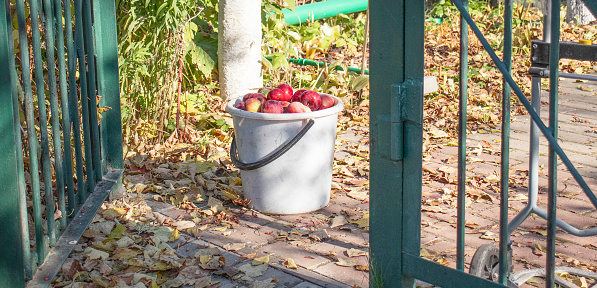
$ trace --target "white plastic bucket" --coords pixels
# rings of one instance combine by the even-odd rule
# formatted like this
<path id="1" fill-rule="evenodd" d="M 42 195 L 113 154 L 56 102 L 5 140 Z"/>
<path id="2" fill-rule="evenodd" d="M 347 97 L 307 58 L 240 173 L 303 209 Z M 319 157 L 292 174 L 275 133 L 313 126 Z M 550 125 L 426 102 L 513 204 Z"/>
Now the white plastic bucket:
<path id="1" fill-rule="evenodd" d="M 274 214 L 291 214 L 311 212 L 324 207 L 329 203 L 338 113 L 343 110 L 343 103 L 339 98 L 331 96 L 335 99 L 335 105 L 327 109 L 304 113 L 290 113 L 276 114 L 249 112 L 232 107 L 241 99 L 232 99 L 225 108 L 233 117 L 235 136 L 231 157 L 240 169 L 244 196 L 250 200 L 250 206 L 260 212 Z M 268 159 L 270 162 L 257 168 L 245 167 Z M 289 145 L 294 139 L 295 145 Z M 291 146 L 287 151 L 280 151 Z"/>

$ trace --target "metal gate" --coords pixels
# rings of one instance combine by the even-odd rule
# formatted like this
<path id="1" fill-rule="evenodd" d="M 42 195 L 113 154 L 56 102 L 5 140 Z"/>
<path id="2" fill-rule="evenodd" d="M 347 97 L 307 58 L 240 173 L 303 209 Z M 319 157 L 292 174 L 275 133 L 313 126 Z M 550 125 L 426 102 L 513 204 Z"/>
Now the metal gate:
<path id="1" fill-rule="evenodd" d="M 461 13 L 460 79 L 467 79 L 468 64 L 468 25 L 504 76 L 502 104 L 502 150 L 501 157 L 499 249 L 495 253 L 499 260 L 485 268 L 488 280 L 464 272 L 465 185 L 466 159 L 466 114 L 467 84 L 461 82 L 460 91 L 458 177 L 456 270 L 420 258 L 422 164 L 424 27 L 424 1 L 408 1 L 378 0 L 370 3 L 371 26 L 370 63 L 371 78 L 370 127 L 371 135 L 370 210 L 371 214 L 370 235 L 371 254 L 370 287 L 413 287 L 415 278 L 442 287 L 500 287 L 515 286 L 509 270 L 511 258 L 510 234 L 531 212 L 547 219 L 547 257 L 545 277 L 546 287 L 553 287 L 557 279 L 555 272 L 555 242 L 556 228 L 560 227 L 573 235 L 582 236 L 597 235 L 597 228 L 579 230 L 556 218 L 557 182 L 556 176 L 558 156 L 572 174 L 593 205 L 597 207 L 597 199 L 557 142 L 558 134 L 558 99 L 559 59 L 567 56 L 559 48 L 568 46 L 560 43 L 560 0 L 547 5 L 548 11 L 545 20 L 546 40 L 534 42 L 533 66 L 530 72 L 533 76 L 533 94 L 540 93 L 540 77 L 550 77 L 550 112 L 548 125 L 544 124 L 535 110 L 538 105 L 534 96 L 532 105 L 510 75 L 512 48 L 512 1 L 504 0 L 504 43 L 503 58 L 499 59 L 468 13 L 468 0 L 451 0 Z M 512 222 L 508 224 L 508 193 L 510 113 L 510 93 L 511 89 L 530 114 L 535 132 L 534 142 L 540 131 L 549 142 L 549 155 L 548 208 L 546 212 L 531 205 L 523 210 Z M 595 1 L 585 1 L 594 13 L 597 5 Z M 596 44 L 587 48 L 594 54 Z M 567 57 L 576 57 L 573 53 Z M 543 62 L 538 61 L 541 55 Z"/>
<path id="2" fill-rule="evenodd" d="M 115 9 L 114 1 L 94 0 L 31 0 L 0 0 L 0 6 L 5 8 L 0 16 L 0 104 L 0 172 L 2 201 L 0 201 L 1 225 L 0 269 L 1 287 L 24 287 L 28 279 L 30 287 L 47 287 L 108 194 L 119 185 L 123 167 Z"/>

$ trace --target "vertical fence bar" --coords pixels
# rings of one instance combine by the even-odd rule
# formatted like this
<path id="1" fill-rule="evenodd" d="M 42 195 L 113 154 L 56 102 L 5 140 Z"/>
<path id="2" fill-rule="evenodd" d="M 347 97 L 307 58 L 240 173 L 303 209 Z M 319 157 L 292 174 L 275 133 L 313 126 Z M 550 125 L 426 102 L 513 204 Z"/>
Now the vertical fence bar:
<path id="1" fill-rule="evenodd" d="M 77 178 L 77 190 L 76 201 L 73 197 L 74 211 L 77 211 L 78 204 L 83 203 L 86 196 L 86 188 L 83 167 L 82 145 L 80 131 L 80 115 L 78 109 L 79 104 L 78 103 L 76 74 L 78 54 L 77 56 L 76 40 L 74 42 L 72 22 L 71 0 L 64 0 L 64 10 L 66 38 L 69 61 L 69 88 L 69 99 L 70 117 L 73 124 L 72 132 L 75 148 L 75 174 Z"/>
<path id="2" fill-rule="evenodd" d="M 98 126 L 96 80 L 96 71 L 93 34 L 92 7 L 91 0 L 85 0 L 82 4 L 83 12 L 85 49 L 87 57 L 88 65 L 87 74 L 88 72 L 88 84 L 89 119 L 91 131 L 91 149 L 93 161 L 93 169 L 95 182 L 91 183 L 93 187 L 97 181 L 101 181 L 102 175 L 100 159 L 99 127 Z"/>
<path id="3" fill-rule="evenodd" d="M 0 189 L 2 197 L 0 204 L 0 218 L 3 222 L 0 240 L 3 244 L 0 250 L 0 275 L 3 287 L 24 287 L 24 265 L 21 220 L 22 206 L 19 202 L 22 196 L 19 178 L 23 171 L 19 169 L 19 160 L 17 155 L 21 154 L 20 137 L 15 126 L 20 124 L 15 121 L 14 113 L 18 112 L 13 109 L 14 105 L 0 105 L 0 160 L 0 179 L 4 182 Z M 10 59 L 14 57 L 14 53 L 11 53 L 8 39 L 12 37 L 12 30 L 9 1 L 0 0 L 0 7 L 8 7 L 4 13 L 0 13 L 0 67 L 10 67 Z M 0 103 L 14 103 L 13 92 L 17 92 L 12 87 L 15 80 L 8 68 L 0 69 L 0 83 Z"/>
<path id="4" fill-rule="evenodd" d="M 460 17 L 460 56 L 459 77 L 460 81 L 459 88 L 459 122 L 458 145 L 458 181 L 457 216 L 457 257 L 456 264 L 459 271 L 464 271 L 465 228 L 466 214 L 466 158 L 467 118 L 467 108 L 468 68 L 468 25 L 461 14 Z M 468 11 L 468 0 L 463 0 L 463 5 Z"/>
<path id="5" fill-rule="evenodd" d="M 45 15 L 45 25 L 44 25 L 46 37 L 46 59 L 48 70 L 48 78 L 50 93 L 50 110 L 55 162 L 54 164 L 55 168 L 56 190 L 58 204 L 58 208 L 61 213 L 61 217 L 65 217 L 65 195 L 61 137 L 60 126 L 60 121 L 56 75 L 55 52 L 55 29 L 52 5 L 51 0 L 43 0 Z M 47 215 L 47 221 L 54 223 L 54 215 Z M 56 241 L 56 237 L 50 237 L 50 245 L 54 246 Z M 60 225 L 57 234 L 67 226 Z M 54 201 L 50 204 L 54 207 Z M 62 221 L 57 223 L 61 224 Z"/>
<path id="6" fill-rule="evenodd" d="M 47 239 L 42 243 L 36 243 L 36 245 L 44 245 L 43 255 L 40 255 L 40 264 L 49 250 L 45 245 L 55 243 L 55 227 L 53 219 L 54 211 L 54 202 L 52 190 L 52 181 L 49 145 L 47 114 L 45 94 L 43 66 L 41 51 L 41 39 L 39 27 L 39 12 L 38 1 L 30 1 L 30 9 L 33 53 L 34 55 L 35 80 L 38 104 L 38 111 L 41 145 L 42 171 L 44 186 L 44 190 L 46 205 L 46 211 Z"/>
<path id="7" fill-rule="evenodd" d="M 22 80 L 24 85 L 25 109 L 27 128 L 27 139 L 29 148 L 29 170 L 31 178 L 31 182 L 33 209 L 33 215 L 35 228 L 37 263 L 43 262 L 44 249 L 43 244 L 43 239 L 41 203 L 38 158 L 38 139 L 35 130 L 35 124 L 33 100 L 30 74 L 29 47 L 27 33 L 27 28 L 25 16 L 25 9 L 24 0 L 16 0 L 18 28 L 19 30 L 19 45 L 21 57 Z"/>
<path id="8" fill-rule="evenodd" d="M 97 60 L 96 64 L 97 70 L 98 92 L 101 97 L 99 104 L 111 109 L 104 112 L 101 119 L 102 168 L 110 167 L 113 169 L 123 169 L 122 127 L 120 103 L 120 89 L 118 73 L 118 50 L 116 23 L 115 5 L 114 1 L 93 1 L 95 35 Z"/>
<path id="9" fill-rule="evenodd" d="M 507 286 L 507 278 L 509 264 L 508 258 L 509 250 L 508 215 L 509 174 L 509 157 L 510 121 L 511 89 L 509 84 L 503 79 L 502 108 L 501 167 L 500 190 L 500 217 L 499 270 L 499 283 Z M 509 74 L 511 73 L 512 43 L 512 0 L 504 0 L 504 35 L 503 62 Z"/>
<path id="10" fill-rule="evenodd" d="M 19 204 L 19 213 L 22 242 L 23 263 L 25 272 L 25 278 L 30 279 L 32 275 L 31 255 L 30 246 L 28 218 L 27 205 L 26 185 L 24 177 L 24 167 L 20 120 L 18 93 L 18 77 L 16 68 L 15 57 L 9 57 L 9 68 L 11 75 L 11 84 L 14 128 L 15 138 L 15 143 L 18 153 L 16 153 L 17 159 L 18 182 Z M 12 35 L 13 31 L 10 1 L 5 2 L 6 19 L 7 35 Z M 14 37 L 8 37 L 8 47 L 9 55 L 15 55 L 14 46 Z"/>
<path id="11" fill-rule="evenodd" d="M 68 207 L 65 207 L 64 201 L 60 202 L 60 208 L 63 214 L 60 219 L 62 227 L 66 227 L 67 222 L 66 220 L 68 216 L 73 215 L 75 207 L 73 171 L 72 154 L 72 148 L 70 139 L 71 131 L 71 127 L 69 111 L 67 78 L 66 74 L 67 72 L 66 67 L 64 35 L 62 23 L 62 6 L 60 0 L 55 0 L 54 5 L 54 13 L 57 35 L 58 58 L 59 70 L 60 97 L 62 117 L 62 130 L 64 145 L 64 163 L 63 161 L 64 178 L 66 186 Z M 69 50 L 68 61 L 71 62 L 73 57 L 70 55 L 72 51 Z M 67 34 L 71 33 L 67 29 Z"/>
<path id="12" fill-rule="evenodd" d="M 557 155 L 553 146 L 550 142 L 548 156 L 548 171 L 549 175 L 548 184 L 548 189 L 547 220 L 548 224 L 547 231 L 547 248 L 546 271 L 546 287 L 554 287 L 555 283 L 555 277 L 554 273 L 555 267 L 555 242 L 556 238 L 557 178 Z M 559 58 L 560 14 L 560 1 L 551 0 L 551 37 L 549 66 L 550 68 L 550 74 L 549 127 L 554 139 L 558 140 L 558 102 Z"/>
<path id="13" fill-rule="evenodd" d="M 84 37 L 83 33 L 84 29 L 83 24 L 82 0 L 74 0 L 75 16 L 75 36 L 79 67 L 79 78 L 81 98 L 80 96 L 82 114 L 84 151 L 85 157 L 85 173 L 86 177 L 85 186 L 85 191 L 82 195 L 82 200 L 86 199 L 90 190 L 95 182 L 95 175 L 93 171 L 93 162 L 91 138 L 90 132 L 91 134 L 89 111 L 89 101 L 88 88 L 87 67 L 86 56 L 93 57 L 90 55 L 85 55 Z"/>

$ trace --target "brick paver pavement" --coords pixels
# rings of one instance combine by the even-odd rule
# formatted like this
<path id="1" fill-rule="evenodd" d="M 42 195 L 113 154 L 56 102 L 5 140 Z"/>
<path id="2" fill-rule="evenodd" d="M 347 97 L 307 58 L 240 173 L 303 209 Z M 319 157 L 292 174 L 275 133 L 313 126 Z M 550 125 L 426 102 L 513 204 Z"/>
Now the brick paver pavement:
<path id="1" fill-rule="evenodd" d="M 369 241 L 368 231 L 346 221 L 346 210 L 362 214 L 369 212 L 368 199 L 360 200 L 348 197 L 347 193 L 336 190 L 328 206 L 318 211 L 297 215 L 266 215 L 253 211 L 235 208 L 241 222 L 231 231 L 207 230 L 200 232 L 197 239 L 175 246 L 181 255 L 193 255 L 196 250 L 210 246 L 220 247 L 228 262 L 239 267 L 249 260 L 241 256 L 254 255 L 270 255 L 269 268 L 258 278 L 243 277 L 234 280 L 219 275 L 213 279 L 222 283 L 222 287 L 245 287 L 273 277 L 278 280 L 276 287 L 310 288 L 315 287 L 368 287 L 368 273 L 355 269 L 367 265 Z M 597 93 L 578 89 L 580 83 L 567 80 L 561 81 L 560 118 L 560 144 L 590 185 L 595 188 L 597 181 L 597 162 L 595 158 L 597 150 Z M 443 263 L 451 267 L 455 267 L 456 211 L 452 203 L 438 202 L 437 212 L 423 211 L 421 241 L 426 257 Z M 466 261 L 467 272 L 472 257 L 477 247 L 489 243 L 497 245 L 499 210 L 499 195 L 491 186 L 482 188 L 477 200 L 470 201 L 467 208 Z M 527 204 L 526 193 L 528 165 L 528 143 L 529 115 L 514 116 L 512 126 L 510 161 L 511 165 L 510 220 Z M 545 266 L 545 220 L 533 216 L 525 220 L 512 235 L 514 272 Z M 559 190 L 558 217 L 578 228 L 597 227 L 597 211 L 564 167 L 560 164 L 558 174 Z M 500 174 L 500 148 L 499 133 L 473 133 L 468 136 L 469 164 L 467 175 L 470 179 L 484 179 L 491 182 Z M 576 237 L 560 230 L 556 249 L 558 265 L 597 266 L 597 237 Z M 424 166 L 431 171 L 456 166 L 457 148 L 452 146 L 439 146 L 425 159 Z M 368 129 L 362 127 L 338 134 L 339 148 L 336 154 L 337 161 L 351 155 L 346 147 L 367 142 Z M 539 207 L 545 207 L 547 195 L 546 141 L 541 139 L 540 156 Z M 456 190 L 456 185 L 439 181 L 424 181 L 424 200 L 442 196 Z M 176 218 L 176 209 L 151 200 L 151 195 L 147 195 L 147 202 L 161 213 Z M 246 243 L 246 248 L 233 252 L 221 248 L 230 243 Z M 293 258 L 299 269 L 289 269 L 282 264 L 286 258 Z M 543 104 L 541 118 L 547 118 L 547 105 Z"/>

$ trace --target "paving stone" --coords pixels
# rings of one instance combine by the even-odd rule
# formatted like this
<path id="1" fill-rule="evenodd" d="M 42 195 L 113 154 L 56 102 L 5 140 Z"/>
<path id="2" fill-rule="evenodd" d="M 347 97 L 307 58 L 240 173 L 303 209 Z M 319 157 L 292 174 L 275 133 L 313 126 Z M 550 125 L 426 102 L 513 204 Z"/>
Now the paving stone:
<path id="1" fill-rule="evenodd" d="M 316 272 L 337 280 L 343 283 L 350 285 L 356 285 L 364 288 L 369 286 L 369 274 L 365 272 L 356 270 L 354 267 L 349 267 L 339 266 L 334 263 L 329 263 L 315 269 L 315 273 Z"/>
<path id="2" fill-rule="evenodd" d="M 322 286 L 317 285 L 310 282 L 303 281 L 292 288 L 322 288 Z"/>
<path id="3" fill-rule="evenodd" d="M 209 246 L 202 243 L 198 241 L 194 241 L 187 243 L 176 249 L 176 253 L 179 257 L 184 258 L 194 258 L 195 253 L 199 250 L 202 249 L 208 248 Z"/>
<path id="4" fill-rule="evenodd" d="M 310 270 L 330 261 L 329 259 L 325 258 L 309 252 L 296 246 L 283 242 L 277 242 L 272 244 L 265 246 L 259 249 L 265 253 L 272 254 L 282 259 L 291 258 L 295 261 L 296 264 L 300 266 Z"/>

